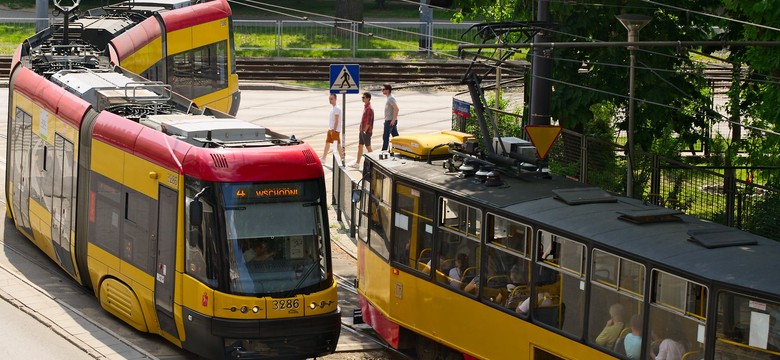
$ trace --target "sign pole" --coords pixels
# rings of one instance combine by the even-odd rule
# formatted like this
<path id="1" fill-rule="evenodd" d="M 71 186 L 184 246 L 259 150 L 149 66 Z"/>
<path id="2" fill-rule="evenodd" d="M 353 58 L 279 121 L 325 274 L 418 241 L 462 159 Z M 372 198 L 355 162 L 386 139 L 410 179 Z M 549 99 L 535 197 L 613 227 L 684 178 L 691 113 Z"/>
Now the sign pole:
<path id="1" fill-rule="evenodd" d="M 341 152 L 346 153 L 346 94 L 359 94 L 359 65 L 355 64 L 330 64 L 329 86 L 330 85 L 330 94 L 342 94 L 341 136 Z"/>
<path id="2" fill-rule="evenodd" d="M 341 125 L 342 129 L 341 132 L 341 139 L 342 153 L 344 154 L 344 158 L 345 158 L 346 152 L 346 93 L 342 93 L 342 118 Z"/>

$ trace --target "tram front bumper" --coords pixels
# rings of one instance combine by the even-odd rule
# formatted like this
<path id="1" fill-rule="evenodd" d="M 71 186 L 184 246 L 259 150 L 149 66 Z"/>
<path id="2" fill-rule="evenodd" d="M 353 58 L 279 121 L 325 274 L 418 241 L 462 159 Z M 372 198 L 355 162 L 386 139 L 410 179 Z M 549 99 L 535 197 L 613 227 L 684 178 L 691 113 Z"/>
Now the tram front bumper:
<path id="1" fill-rule="evenodd" d="M 184 309 L 185 318 L 192 314 L 192 321 L 185 322 L 186 339 L 181 346 L 208 359 L 292 359 L 311 358 L 333 353 L 338 343 L 341 325 L 341 309 L 329 314 L 297 318 L 266 320 L 240 320 L 212 318 Z"/>

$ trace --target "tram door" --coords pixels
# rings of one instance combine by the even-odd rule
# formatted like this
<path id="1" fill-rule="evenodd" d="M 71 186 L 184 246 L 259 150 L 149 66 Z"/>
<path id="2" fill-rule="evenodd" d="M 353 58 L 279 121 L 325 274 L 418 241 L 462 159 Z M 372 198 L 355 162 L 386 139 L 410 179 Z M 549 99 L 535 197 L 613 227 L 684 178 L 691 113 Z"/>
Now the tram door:
<path id="1" fill-rule="evenodd" d="M 59 134 L 55 134 L 52 204 L 51 235 L 52 245 L 58 260 L 64 269 L 72 275 L 76 276 L 71 254 L 71 232 L 74 222 L 72 205 L 75 201 L 75 184 L 74 145 Z"/>
<path id="2" fill-rule="evenodd" d="M 13 196 L 12 203 L 14 215 L 18 225 L 28 233 L 31 233 L 29 217 L 29 193 L 30 171 L 30 151 L 32 131 L 32 116 L 17 107 L 12 131 L 11 148 L 12 154 L 11 158 L 12 164 L 7 164 L 11 172 L 11 177 L 13 184 Z"/>
<path id="3" fill-rule="evenodd" d="M 177 212 L 177 192 L 164 186 L 160 185 L 159 190 L 157 235 L 158 233 L 157 249 L 155 299 L 155 306 L 161 329 L 174 337 L 178 338 L 178 334 L 174 319 L 173 308 L 175 271 L 175 255 Z"/>

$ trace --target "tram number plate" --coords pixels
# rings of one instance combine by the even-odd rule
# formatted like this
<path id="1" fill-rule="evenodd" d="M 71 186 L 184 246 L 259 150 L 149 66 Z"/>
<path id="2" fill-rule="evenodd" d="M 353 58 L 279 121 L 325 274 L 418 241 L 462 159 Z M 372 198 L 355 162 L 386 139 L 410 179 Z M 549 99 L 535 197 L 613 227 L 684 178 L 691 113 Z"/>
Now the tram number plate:
<path id="1" fill-rule="evenodd" d="M 296 298 L 287 299 L 275 300 L 272 301 L 272 309 L 275 311 L 298 310 L 300 306 L 300 301 Z"/>

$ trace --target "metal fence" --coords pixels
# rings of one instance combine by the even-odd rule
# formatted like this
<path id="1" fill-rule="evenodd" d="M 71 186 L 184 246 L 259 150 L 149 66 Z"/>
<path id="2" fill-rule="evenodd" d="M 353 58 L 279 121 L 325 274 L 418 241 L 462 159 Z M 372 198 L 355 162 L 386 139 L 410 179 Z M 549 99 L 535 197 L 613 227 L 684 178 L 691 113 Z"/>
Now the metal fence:
<path id="1" fill-rule="evenodd" d="M 696 217 L 734 227 L 780 241 L 780 190 L 767 185 L 761 181 L 767 179 L 777 179 L 780 174 L 780 167 L 734 167 L 693 165 L 646 152 L 638 152 L 635 156 L 634 197 L 657 205 L 679 210 Z M 549 167 L 554 174 L 566 176 L 578 181 L 602 188 L 613 193 L 626 195 L 626 184 L 627 172 L 624 146 L 580 134 L 563 128 L 562 133 L 550 151 L 548 157 Z M 460 130 L 474 125 L 475 119 L 453 119 L 453 129 Z M 518 124 L 523 124 L 518 115 L 514 115 Z M 525 138 L 524 134 L 513 134 Z"/>
<path id="2" fill-rule="evenodd" d="M 429 24 L 424 22 L 359 22 L 304 20 L 234 20 L 234 27 L 236 49 L 239 55 L 294 56 L 305 56 L 306 52 L 322 52 L 328 55 L 351 57 L 367 56 L 388 52 L 426 53 L 428 56 L 434 53 L 455 54 L 462 34 L 475 23 L 454 24 L 447 22 L 434 22 Z"/>
<path id="3" fill-rule="evenodd" d="M 331 155 L 333 174 L 331 188 L 331 203 L 336 210 L 338 220 L 348 229 L 348 233 L 351 238 L 354 238 L 356 233 L 355 219 L 357 218 L 357 203 L 352 201 L 352 195 L 353 191 L 359 189 L 361 179 L 358 177 L 354 177 L 347 171 L 346 167 L 337 156 Z"/>
<path id="4" fill-rule="evenodd" d="M 435 53 L 455 55 L 463 33 L 475 23 L 454 24 L 438 21 L 429 24 L 424 22 L 356 22 L 305 20 L 234 20 L 234 37 L 238 56 L 299 56 L 304 57 L 313 55 L 337 57 L 359 57 L 385 54 L 389 52 L 422 53 L 429 56 Z M 34 34 L 36 21 L 49 21 L 49 19 L 23 18 L 0 18 L 0 30 L 5 35 L 0 43 L 0 54 L 10 55 L 25 38 Z"/>

